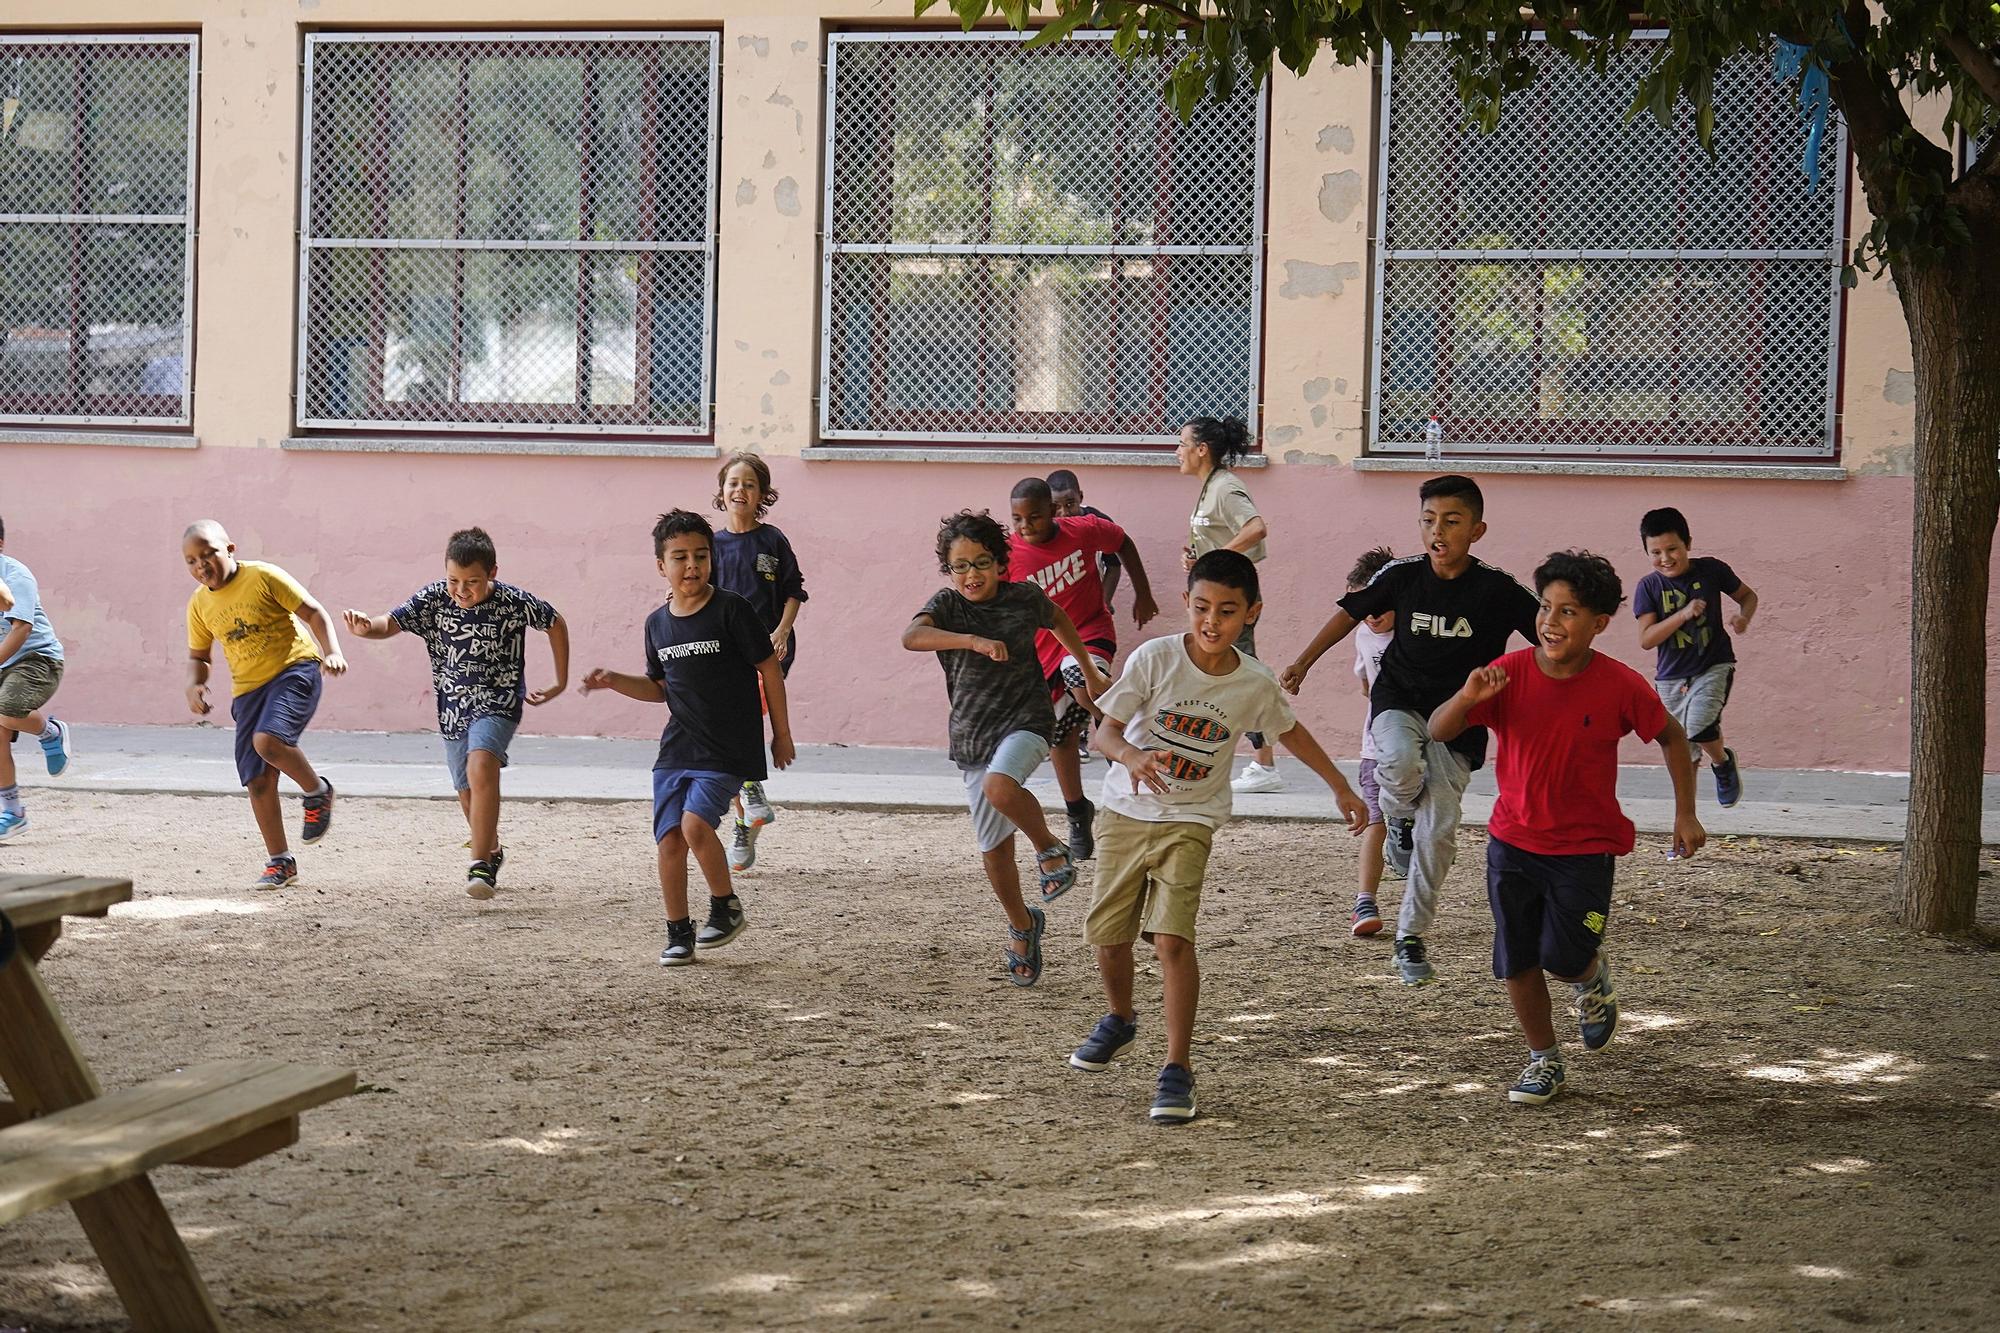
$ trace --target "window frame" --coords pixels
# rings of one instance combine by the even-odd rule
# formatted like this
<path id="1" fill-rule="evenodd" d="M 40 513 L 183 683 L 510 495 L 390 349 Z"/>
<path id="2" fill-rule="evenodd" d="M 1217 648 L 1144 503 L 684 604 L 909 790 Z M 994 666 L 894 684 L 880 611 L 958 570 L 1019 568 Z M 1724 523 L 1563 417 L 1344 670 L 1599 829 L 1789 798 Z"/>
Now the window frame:
<path id="1" fill-rule="evenodd" d="M 67 353 L 70 381 L 77 387 L 68 395 L 0 395 L 0 424 L 66 428 L 76 426 L 121 426 L 184 432 L 192 428 L 199 142 L 200 34 L 189 32 L 69 32 L 0 32 L 0 56 L 23 47 L 47 47 L 77 55 L 80 80 L 92 48 L 161 46 L 185 48 L 188 81 L 183 210 L 180 214 L 116 214 L 79 211 L 51 214 L 0 213 L 0 227 L 65 226 L 75 229 L 66 262 L 70 280 L 70 335 Z M 84 316 L 90 228 L 105 226 L 173 226 L 181 227 L 182 280 L 179 394 L 120 394 L 117 401 L 155 400 L 161 405 L 178 402 L 178 412 L 145 414 L 88 412 L 89 405 L 104 398 L 85 391 L 90 332 Z M 91 145 L 78 136 L 79 148 L 73 155 L 72 201 L 82 204 Z M 65 399 L 86 411 L 70 412 L 58 410 Z M 80 120 L 85 110 L 80 102 L 73 115 Z"/>
<path id="2" fill-rule="evenodd" d="M 833 423 L 833 370 L 836 255 L 861 255 L 962 257 L 971 262 L 1009 258 L 1107 257 L 1115 260 L 1208 255 L 1241 256 L 1249 262 L 1247 369 L 1242 407 L 1252 441 L 1258 441 L 1262 390 L 1263 294 L 1268 249 L 1266 224 L 1270 102 L 1268 79 L 1257 87 L 1254 112 L 1253 173 L 1249 243 L 1242 245 L 1035 244 L 854 242 L 836 240 L 839 51 L 844 46 L 871 44 L 959 46 L 1027 43 L 1036 31 L 904 29 L 836 32 L 827 35 L 822 186 L 817 427 L 819 439 L 834 447 L 872 443 L 935 444 L 1006 449 L 1064 447 L 1171 449 L 1161 430 L 1119 431 L 1111 428 L 1129 415 L 1112 407 L 1100 412 L 1016 412 L 1011 415 L 1021 428 L 1013 431 L 971 429 L 971 423 L 994 413 L 930 408 L 915 415 L 881 404 L 888 390 L 878 378 L 867 385 L 871 421 L 922 419 L 964 421 L 968 429 L 840 427 Z M 1148 355 L 1162 363 L 1170 352 L 1169 336 L 1155 311 L 1157 346 L 1149 344 Z M 1064 41 L 1109 44 L 1115 33 L 1078 30 Z M 1101 428 L 1061 430 L 1056 425 L 1081 420 Z M 1155 114 L 1172 115 L 1160 98 Z"/>
<path id="3" fill-rule="evenodd" d="M 1827 247 L 1810 249 L 1753 248 L 1571 249 L 1401 249 L 1388 245 L 1395 56 L 1386 44 L 1381 50 L 1378 76 L 1375 203 L 1369 322 L 1370 394 L 1365 445 L 1369 457 L 1425 457 L 1426 441 L 1382 438 L 1386 364 L 1384 330 L 1390 263 L 1427 261 L 1552 263 L 1584 261 L 1721 262 L 1828 262 L 1823 426 L 1819 444 L 1810 450 L 1778 446 L 1755 440 L 1755 422 L 1693 422 L 1574 418 L 1604 427 L 1628 425 L 1636 431 L 1668 432 L 1690 442 L 1689 448 L 1643 439 L 1594 443 L 1536 442 L 1537 427 L 1547 434 L 1543 420 L 1491 420 L 1478 423 L 1492 439 L 1447 438 L 1445 452 L 1529 459 L 1613 458 L 1686 463 L 1725 459 L 1783 465 L 1836 463 L 1841 451 L 1841 404 L 1846 304 L 1840 278 L 1849 206 L 1850 156 L 1846 125 L 1833 114 L 1832 214 L 1835 233 Z M 1634 41 L 1668 41 L 1669 29 L 1635 29 Z M 1431 32 L 1412 35 L 1412 43 L 1445 43 L 1447 34 Z M 1538 30 L 1531 40 L 1546 41 Z"/>
<path id="4" fill-rule="evenodd" d="M 722 32 L 713 29 L 587 30 L 539 28 L 504 30 L 353 29 L 307 33 L 302 69 L 298 275 L 293 418 L 301 432 L 357 430 L 417 434 L 532 435 L 712 438 L 714 428 Z M 702 241 L 587 240 L 581 227 L 576 241 L 537 241 L 478 238 L 314 237 L 313 161 L 315 56 L 320 48 L 334 45 L 531 44 L 552 42 L 605 44 L 678 43 L 705 45 L 707 70 L 706 165 Z M 453 383 L 463 370 L 465 255 L 546 252 L 572 254 L 577 258 L 577 397 L 568 403 L 449 402 L 449 415 L 395 416 L 385 410 L 397 406 L 383 399 L 383 356 L 375 355 L 364 386 L 368 415 L 349 417 L 309 416 L 313 257 L 316 251 L 341 249 L 372 251 L 377 257 L 370 270 L 370 346 L 379 347 L 386 336 L 379 293 L 387 290 L 381 257 L 392 250 L 441 251 L 459 255 L 453 278 Z M 643 418 L 651 382 L 640 371 L 655 293 L 645 290 L 635 314 L 634 402 L 627 404 L 582 404 L 590 348 L 584 334 L 591 299 L 590 266 L 592 254 L 695 253 L 704 256 L 697 420 L 692 423 L 654 423 Z M 587 216 L 591 198 L 586 166 L 578 188 L 579 217 Z M 458 155 L 463 161 L 470 120 L 460 117 Z M 466 185 L 462 171 L 455 188 L 461 213 Z M 524 408 L 534 408 L 536 420 L 520 420 Z M 650 174 L 655 156 L 643 165 Z"/>

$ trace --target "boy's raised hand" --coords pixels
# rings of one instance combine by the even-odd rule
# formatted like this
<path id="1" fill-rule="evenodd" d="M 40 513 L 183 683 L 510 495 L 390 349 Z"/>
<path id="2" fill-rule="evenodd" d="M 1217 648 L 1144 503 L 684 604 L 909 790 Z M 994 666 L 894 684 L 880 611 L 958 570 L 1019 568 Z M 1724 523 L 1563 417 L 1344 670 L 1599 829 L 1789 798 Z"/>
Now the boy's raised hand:
<path id="1" fill-rule="evenodd" d="M 1134 795 L 1140 791 L 1142 784 L 1153 792 L 1164 795 L 1170 792 L 1165 765 L 1171 760 L 1170 752 L 1163 750 L 1151 751 L 1134 748 L 1133 753 L 1138 757 L 1124 760 L 1132 780 L 1132 788 Z"/>
<path id="2" fill-rule="evenodd" d="M 373 628 L 372 617 L 356 609 L 348 608 L 341 613 L 342 622 L 351 632 L 365 636 L 371 633 Z"/>
<path id="3" fill-rule="evenodd" d="M 334 651 L 324 655 L 322 659 L 322 669 L 327 675 L 336 677 L 344 674 L 349 668 L 343 654 L 338 651 Z"/>
<path id="4" fill-rule="evenodd" d="M 1308 668 L 1298 662 L 1294 662 L 1283 670 L 1278 680 L 1282 688 L 1292 695 L 1297 695 L 1308 672 Z"/>
<path id="5" fill-rule="evenodd" d="M 532 706 L 538 706 L 550 701 L 565 692 L 567 686 L 563 683 L 559 682 L 543 689 L 531 692 L 524 696 L 524 702 Z M 590 688 L 586 685 L 586 691 Z"/>
<path id="6" fill-rule="evenodd" d="M 1501 693 L 1509 683 L 1506 671 L 1498 666 L 1489 666 L 1476 669 L 1469 674 L 1465 685 L 1459 693 L 1470 704 L 1476 705 Z"/>
<path id="7" fill-rule="evenodd" d="M 1159 615 L 1158 605 L 1150 593 L 1140 593 L 1135 596 L 1132 614 L 1135 626 L 1143 628 L 1147 623 Z"/>
<path id="8" fill-rule="evenodd" d="M 587 695 L 596 690 L 611 688 L 613 673 L 606 668 L 594 668 L 586 673 L 581 684 L 581 692 Z"/>
<path id="9" fill-rule="evenodd" d="M 1750 627 L 1750 619 L 1748 615 L 1739 611 L 1730 618 L 1729 624 L 1732 633 L 1738 636 L 1745 635 Z"/>
<path id="10" fill-rule="evenodd" d="M 1008 661 L 1008 651 L 1004 642 L 976 636 L 969 636 L 968 650 L 985 655 L 995 663 L 1004 663 Z"/>
<path id="11" fill-rule="evenodd" d="M 186 697 L 191 713 L 198 716 L 206 715 L 211 712 L 211 705 L 208 700 L 207 685 L 190 685 L 186 691 Z"/>

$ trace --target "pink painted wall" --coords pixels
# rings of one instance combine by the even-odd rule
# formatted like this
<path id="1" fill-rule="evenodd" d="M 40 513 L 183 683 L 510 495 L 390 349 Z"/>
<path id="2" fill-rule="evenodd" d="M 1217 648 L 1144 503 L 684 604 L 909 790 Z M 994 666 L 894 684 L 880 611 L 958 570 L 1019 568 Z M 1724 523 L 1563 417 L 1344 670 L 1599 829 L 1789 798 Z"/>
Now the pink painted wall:
<path id="1" fill-rule="evenodd" d="M 576 679 L 592 664 L 636 670 L 641 620 L 660 598 L 648 537 L 654 515 L 674 505 L 707 509 L 716 465 L 697 460 L 310 453 L 214 446 L 185 451 L 8 443 L 0 454 L 0 503 L 9 552 L 35 568 L 70 660 L 60 712 L 84 724 L 186 721 L 181 692 L 184 603 L 193 586 L 177 554 L 181 528 L 197 516 L 222 519 L 245 555 L 284 564 L 329 607 L 382 611 L 440 572 L 442 544 L 451 528 L 478 522 L 497 538 L 503 575 L 554 601 L 572 625 Z M 1646 569 L 1635 527 L 1644 508 L 1671 502 L 1689 514 L 1697 550 L 1725 556 L 1763 597 L 1730 713 L 1730 738 L 1752 766 L 1899 769 L 1907 765 L 1909 479 L 1866 475 L 1839 482 L 1484 476 L 1491 532 L 1476 554 L 1525 578 L 1546 551 L 1577 544 L 1610 554 L 1631 586 Z M 773 458 L 782 501 L 772 515 L 797 547 L 813 598 L 800 620 L 801 657 L 792 677 L 796 738 L 803 743 L 942 745 L 946 702 L 935 662 L 899 649 L 900 629 L 940 582 L 931 552 L 936 516 L 962 506 L 1004 508 L 1012 482 L 1038 468 L 988 465 L 812 462 Z M 1298 463 L 1245 474 L 1273 528 L 1261 641 L 1273 659 L 1287 662 L 1326 615 L 1354 556 L 1375 543 L 1414 548 L 1417 477 Z M 349 643 L 353 672 L 328 688 L 319 727 L 418 731 L 435 725 L 423 654 L 412 642 Z M 1083 469 L 1087 498 L 1128 525 L 1166 594 L 1174 594 L 1192 484 L 1166 468 Z M 1360 711 L 1345 649 L 1336 649 L 1307 684 L 1300 715 L 1338 754 L 1353 754 Z M 651 735 L 659 716 L 624 700 L 571 694 L 529 715 L 527 730 L 559 734 Z M 1630 620 L 1621 617 L 1604 646 L 1646 670 Z M 2000 772 L 2000 687 L 1989 699 L 1988 770 Z M 2000 629 L 1989 628 L 1989 660 L 2000 664 Z"/>

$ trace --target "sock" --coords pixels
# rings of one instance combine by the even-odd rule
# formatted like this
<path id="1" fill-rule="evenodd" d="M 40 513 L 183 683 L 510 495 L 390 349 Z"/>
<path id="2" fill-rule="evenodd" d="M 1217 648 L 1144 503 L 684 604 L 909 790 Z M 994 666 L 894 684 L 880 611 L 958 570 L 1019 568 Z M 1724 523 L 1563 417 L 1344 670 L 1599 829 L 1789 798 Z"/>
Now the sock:
<path id="1" fill-rule="evenodd" d="M 0 789 L 0 812 L 19 815 L 25 812 L 17 785 L 10 785 Z"/>
<path id="2" fill-rule="evenodd" d="M 1586 981 L 1572 984 L 1573 992 L 1579 995 L 1598 986 L 1603 978 L 1605 967 L 1605 962 L 1601 954 Z"/>
<path id="3" fill-rule="evenodd" d="M 1064 801 L 1067 813 L 1072 819 L 1082 819 L 1091 814 L 1094 808 L 1087 797 Z"/>
<path id="4" fill-rule="evenodd" d="M 52 716 L 36 738 L 41 741 L 52 741 L 57 739 L 60 733 L 57 721 Z"/>
<path id="5" fill-rule="evenodd" d="M 1531 1047 L 1531 1055 L 1534 1059 L 1550 1061 L 1556 1063 L 1561 1063 L 1560 1049 L 1559 1044 L 1552 1046 L 1546 1050 L 1537 1050 Z"/>

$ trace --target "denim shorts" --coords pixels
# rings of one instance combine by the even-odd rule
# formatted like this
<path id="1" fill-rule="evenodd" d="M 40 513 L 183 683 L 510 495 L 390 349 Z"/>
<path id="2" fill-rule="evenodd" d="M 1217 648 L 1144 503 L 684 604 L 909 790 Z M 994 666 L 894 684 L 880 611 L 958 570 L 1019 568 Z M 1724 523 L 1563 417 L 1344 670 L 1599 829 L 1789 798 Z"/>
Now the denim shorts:
<path id="1" fill-rule="evenodd" d="M 1016 832 L 1016 826 L 987 801 L 983 789 L 984 780 L 990 774 L 1001 774 L 1024 786 L 1035 770 L 1051 753 L 1050 741 L 1026 730 L 1009 733 L 999 742 L 989 763 L 983 767 L 966 767 L 961 769 L 978 848 L 982 854 L 999 847 Z"/>
<path id="2" fill-rule="evenodd" d="M 508 749 L 519 722 L 502 716 L 489 715 L 476 718 L 469 724 L 465 736 L 457 738 L 444 737 L 444 743 L 447 767 L 456 792 L 470 789 L 467 768 L 469 752 L 477 750 L 495 754 L 502 769 L 508 765 Z"/>
<path id="3" fill-rule="evenodd" d="M 259 778 L 269 767 L 253 746 L 256 734 L 270 734 L 286 744 L 297 746 L 320 701 L 323 685 L 320 661 L 315 660 L 292 664 L 267 683 L 232 699 L 231 710 L 235 725 L 235 758 L 240 781 L 245 787 Z"/>
<path id="4" fill-rule="evenodd" d="M 733 775 L 713 771 L 678 769 L 654 769 L 653 773 L 654 829 L 656 844 L 680 829 L 683 814 L 692 813 L 713 827 L 719 827 L 743 784 L 743 780 Z"/>
<path id="5" fill-rule="evenodd" d="M 1384 818 L 1380 809 L 1380 787 L 1376 777 L 1377 759 L 1365 758 L 1359 761 L 1358 779 L 1360 793 L 1369 815 L 1368 824 L 1373 825 L 1384 824 Z"/>

